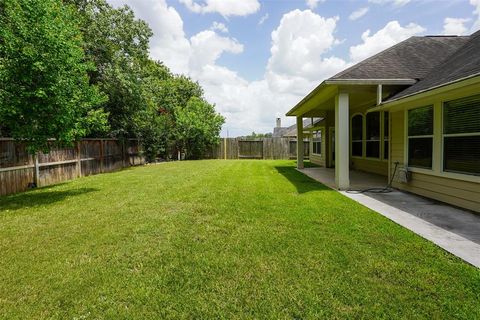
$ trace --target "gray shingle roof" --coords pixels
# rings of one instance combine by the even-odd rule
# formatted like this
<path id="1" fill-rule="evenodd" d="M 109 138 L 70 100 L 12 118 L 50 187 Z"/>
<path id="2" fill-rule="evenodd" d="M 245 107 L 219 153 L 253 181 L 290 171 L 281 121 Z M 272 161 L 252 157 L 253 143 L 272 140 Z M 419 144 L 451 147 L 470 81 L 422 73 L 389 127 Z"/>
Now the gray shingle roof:
<path id="1" fill-rule="evenodd" d="M 468 41 L 455 52 L 445 59 L 437 66 L 430 71 L 425 78 L 408 88 L 393 96 L 389 100 L 397 99 L 423 91 L 465 78 L 475 75 L 480 73 L 480 31 L 477 32 L 468 37 Z"/>
<path id="2" fill-rule="evenodd" d="M 296 124 L 295 124 L 288 127 L 276 127 L 274 128 L 273 137 L 296 137 L 297 133 Z M 303 126 L 304 128 L 311 124 L 311 120 L 310 118 L 306 118 L 304 119 L 303 120 Z"/>
<path id="3" fill-rule="evenodd" d="M 468 41 L 469 37 L 445 36 L 428 36 L 424 37 L 412 37 L 389 48 L 337 74 L 328 80 L 353 79 L 422 79 L 435 67 L 441 62 L 456 51 Z"/>

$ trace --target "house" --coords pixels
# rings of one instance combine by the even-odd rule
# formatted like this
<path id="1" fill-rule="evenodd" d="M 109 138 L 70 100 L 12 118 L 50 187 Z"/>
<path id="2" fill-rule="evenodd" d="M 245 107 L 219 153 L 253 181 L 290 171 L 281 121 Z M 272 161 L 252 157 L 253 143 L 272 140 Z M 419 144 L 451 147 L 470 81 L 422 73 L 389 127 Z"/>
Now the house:
<path id="1" fill-rule="evenodd" d="M 310 128 L 313 136 L 310 145 L 310 160 L 319 165 L 335 169 L 335 184 L 338 189 L 348 189 L 350 185 L 350 170 L 358 170 L 384 176 L 386 185 L 391 178 L 393 187 L 461 207 L 480 212 L 480 31 L 468 36 L 434 36 L 412 37 L 349 68 L 324 81 L 292 108 L 286 116 L 296 116 L 298 128 L 302 127 L 304 118 L 318 117 L 323 119 Z M 303 151 L 299 150 L 297 158 L 298 167 L 303 168 Z"/>
<path id="2" fill-rule="evenodd" d="M 282 127 L 281 124 L 281 118 L 276 118 L 276 126 L 273 131 L 272 137 L 277 137 L 296 138 L 297 136 L 297 127 L 295 123 L 294 125 L 287 127 Z M 312 120 L 313 119 L 309 118 L 307 119 L 303 119 L 304 137 L 309 137 L 307 136 L 311 133 L 308 129 L 312 124 Z"/>

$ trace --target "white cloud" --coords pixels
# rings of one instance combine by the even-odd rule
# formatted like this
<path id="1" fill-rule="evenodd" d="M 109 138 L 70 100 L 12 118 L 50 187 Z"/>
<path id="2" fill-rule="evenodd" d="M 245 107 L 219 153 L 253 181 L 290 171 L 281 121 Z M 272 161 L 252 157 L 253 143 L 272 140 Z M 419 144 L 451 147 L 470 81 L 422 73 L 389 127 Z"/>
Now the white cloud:
<path id="1" fill-rule="evenodd" d="M 268 132 L 272 130 L 275 117 L 283 117 L 286 112 L 324 79 L 336 73 L 348 65 L 344 60 L 327 54 L 338 42 L 334 35 L 338 17 L 324 18 L 308 10 L 303 11 L 295 10 L 283 15 L 278 27 L 272 33 L 271 56 L 267 64 L 264 79 L 257 81 L 247 81 L 231 70 L 215 64 L 209 64 L 202 69 L 200 74 L 195 76 L 205 89 L 206 97 L 212 102 L 216 103 L 217 110 L 226 116 L 227 120 L 226 127 L 229 128 L 230 134 L 245 133 L 253 131 L 260 132 Z M 287 119 L 283 125 L 293 122 L 293 119 Z"/>
<path id="2" fill-rule="evenodd" d="M 301 11 L 297 9 L 288 13 L 283 16 L 277 29 L 272 32 L 271 56 L 267 66 L 267 78 L 275 90 L 283 92 L 293 90 L 298 93 L 303 92 L 325 78 L 330 76 L 345 67 L 346 62 L 336 57 L 325 57 L 325 55 L 339 40 L 335 38 L 334 33 L 339 17 L 325 18 L 309 10 Z"/>
<path id="3" fill-rule="evenodd" d="M 214 21 L 212 25 L 211 29 L 215 31 L 219 31 L 224 33 L 228 33 L 228 29 L 225 25 L 225 24 Z"/>
<path id="4" fill-rule="evenodd" d="M 262 25 L 269 17 L 269 14 L 267 13 L 261 17 L 258 23 L 258 25 Z"/>
<path id="5" fill-rule="evenodd" d="M 223 135 L 228 127 L 230 136 L 240 135 L 252 132 L 271 132 L 276 117 L 282 117 L 284 125 L 292 124 L 294 119 L 284 117 L 285 113 L 322 81 L 349 66 L 348 62 L 333 55 L 332 50 L 340 42 L 335 35 L 339 17 L 323 17 L 308 10 L 303 11 L 295 10 L 284 14 L 276 29 L 271 34 L 271 55 L 265 68 L 264 78 L 256 81 L 248 81 L 233 70 L 218 64 L 219 58 L 224 54 L 241 54 L 245 47 L 234 38 L 221 33 L 222 28 L 218 26 L 200 32 L 188 38 L 185 33 L 182 19 L 176 10 L 167 4 L 165 0 L 108 0 L 115 4 L 128 4 L 133 8 L 139 18 L 146 20 L 152 28 L 154 33 L 150 47 L 150 53 L 153 58 L 161 60 L 176 73 L 186 73 L 203 86 L 207 100 L 216 105 L 216 110 L 226 117 Z M 365 44 L 370 45 L 370 39 L 377 36 L 367 34 L 363 39 Z M 409 26 L 403 28 L 392 28 L 392 32 L 411 30 Z"/>
<path id="6" fill-rule="evenodd" d="M 306 0 L 306 4 L 309 8 L 313 10 L 314 9 L 317 7 L 319 2 L 322 2 L 326 0 Z"/>
<path id="7" fill-rule="evenodd" d="M 474 32 L 480 29 L 480 0 L 470 0 L 470 4 L 474 6 L 475 7 L 475 11 L 474 9 L 473 14 L 477 16 L 476 19 L 471 28 L 471 32 Z"/>
<path id="8" fill-rule="evenodd" d="M 202 69 L 206 65 L 213 65 L 220 56 L 225 52 L 236 54 L 243 52 L 243 45 L 239 43 L 236 39 L 221 36 L 211 30 L 205 30 L 191 37 L 190 41 L 191 47 L 190 65 L 189 72 L 197 72 Z"/>
<path id="9" fill-rule="evenodd" d="M 204 3 L 199 3 L 193 0 L 178 0 L 182 3 L 191 11 L 198 13 L 211 13 L 215 12 L 220 14 L 225 17 L 232 16 L 245 16 L 257 12 L 260 8 L 260 3 L 256 0 L 205 0 Z"/>
<path id="10" fill-rule="evenodd" d="M 358 19 L 364 16 L 369 10 L 369 8 L 368 7 L 364 7 L 362 8 L 358 8 L 360 9 L 356 10 L 350 14 L 349 19 L 353 21 Z"/>
<path id="11" fill-rule="evenodd" d="M 412 0 L 367 0 L 371 3 L 383 5 L 387 4 L 389 5 L 391 4 L 397 7 L 400 7 L 405 5 L 409 3 Z"/>
<path id="12" fill-rule="evenodd" d="M 370 35 L 371 31 L 369 30 L 365 31 L 361 37 L 364 43 L 350 47 L 350 57 L 352 61 L 357 62 L 371 56 L 412 36 L 421 33 L 425 31 L 425 28 L 413 23 L 408 24 L 404 27 L 401 26 L 398 21 L 390 21 L 381 29 L 374 34 Z"/>
<path id="13" fill-rule="evenodd" d="M 464 18 L 452 18 L 448 17 L 444 19 L 443 34 L 446 35 L 463 35 L 467 34 L 468 28 L 464 25 L 472 19 Z"/>

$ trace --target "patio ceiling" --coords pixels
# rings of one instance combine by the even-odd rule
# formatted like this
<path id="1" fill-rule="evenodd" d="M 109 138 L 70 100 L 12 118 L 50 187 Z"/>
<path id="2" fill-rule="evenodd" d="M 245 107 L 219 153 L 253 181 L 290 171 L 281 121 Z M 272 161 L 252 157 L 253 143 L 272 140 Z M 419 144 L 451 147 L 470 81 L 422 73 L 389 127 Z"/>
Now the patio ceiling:
<path id="1" fill-rule="evenodd" d="M 333 110 L 335 106 L 335 98 L 338 92 L 349 93 L 349 100 L 350 110 L 354 111 L 357 109 L 367 107 L 375 107 L 377 104 L 377 90 L 380 83 L 373 81 L 363 83 L 355 82 L 345 82 L 345 84 L 336 84 L 329 81 L 323 82 L 287 113 L 287 116 L 318 117 L 325 117 L 328 110 Z M 405 88 L 408 80 L 393 82 L 386 82 L 382 87 L 382 98 L 384 99 Z M 410 79 L 407 83 L 411 83 Z"/>

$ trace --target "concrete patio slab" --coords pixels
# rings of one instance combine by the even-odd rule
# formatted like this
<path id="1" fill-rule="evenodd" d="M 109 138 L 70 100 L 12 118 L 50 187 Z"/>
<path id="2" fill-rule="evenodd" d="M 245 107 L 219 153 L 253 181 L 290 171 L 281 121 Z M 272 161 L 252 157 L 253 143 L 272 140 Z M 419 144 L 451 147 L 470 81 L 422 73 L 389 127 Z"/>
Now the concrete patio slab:
<path id="1" fill-rule="evenodd" d="M 338 191 L 344 195 L 379 213 L 400 225 L 410 230 L 480 269 L 480 215 L 419 196 L 397 190 L 387 193 L 353 193 L 346 191 Z M 355 171 L 351 171 L 350 176 L 352 189 L 361 189 L 386 186 L 387 182 L 385 177 Z M 327 168 L 306 168 L 299 171 L 335 190 L 334 170 Z"/>

